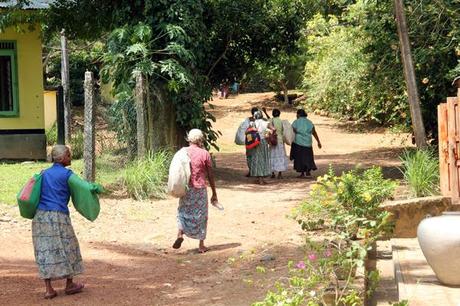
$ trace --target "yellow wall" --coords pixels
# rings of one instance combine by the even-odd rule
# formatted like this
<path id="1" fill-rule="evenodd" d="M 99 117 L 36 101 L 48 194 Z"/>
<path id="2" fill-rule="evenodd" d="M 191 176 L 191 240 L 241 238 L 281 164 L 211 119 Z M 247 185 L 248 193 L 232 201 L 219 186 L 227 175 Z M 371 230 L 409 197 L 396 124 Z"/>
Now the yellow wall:
<path id="1" fill-rule="evenodd" d="M 51 128 L 56 121 L 57 117 L 56 100 L 56 96 L 57 92 L 55 91 L 50 91 L 46 90 L 44 93 L 44 111 L 45 129 L 47 129 Z"/>
<path id="2" fill-rule="evenodd" d="M 30 32 L 26 29 L 24 33 L 18 33 L 13 29 L 8 29 L 4 32 L 0 33 L 0 40 L 9 40 L 16 41 L 17 53 L 18 80 L 19 94 L 19 117 L 3 118 L 0 117 L 0 129 L 44 129 L 44 108 L 42 60 L 42 49 L 39 28 L 35 32 Z"/>

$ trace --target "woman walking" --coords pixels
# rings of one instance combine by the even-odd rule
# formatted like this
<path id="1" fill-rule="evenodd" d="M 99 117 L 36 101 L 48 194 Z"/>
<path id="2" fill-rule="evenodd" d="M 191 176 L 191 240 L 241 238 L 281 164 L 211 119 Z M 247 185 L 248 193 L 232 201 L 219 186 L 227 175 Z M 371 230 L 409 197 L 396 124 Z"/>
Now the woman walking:
<path id="1" fill-rule="evenodd" d="M 307 117 L 307 113 L 302 109 L 297 110 L 297 119 L 293 122 L 292 126 L 295 133 L 295 139 L 291 147 L 290 159 L 294 161 L 294 168 L 296 171 L 301 173 L 299 177 L 311 177 L 311 171 L 317 169 L 316 165 L 314 161 L 314 156 L 312 146 L 312 135 L 316 140 L 321 150 L 322 146 L 314 126 L 312 122 Z"/>
<path id="2" fill-rule="evenodd" d="M 251 150 L 250 155 L 251 157 L 249 161 L 250 163 L 250 177 L 257 177 L 257 182 L 262 185 L 268 183 L 263 179 L 270 175 L 271 171 L 270 162 L 270 153 L 268 144 L 266 138 L 265 138 L 271 128 L 271 126 L 267 121 L 263 120 L 262 112 L 256 111 L 254 114 L 254 126 L 257 130 L 260 136 L 260 143 L 258 146 Z"/>
<path id="3" fill-rule="evenodd" d="M 278 179 L 282 179 L 282 172 L 288 170 L 288 161 L 283 140 L 283 126 L 282 122 L 280 118 L 280 109 L 273 109 L 272 114 L 273 118 L 269 120 L 269 121 L 273 127 L 277 134 L 277 145 L 270 145 L 270 161 L 272 174 L 271 178 L 275 178 L 275 172 L 278 172 Z"/>
<path id="4" fill-rule="evenodd" d="M 68 185 L 68 180 L 73 172 L 67 168 L 71 163 L 71 154 L 69 148 L 63 145 L 55 145 L 52 150 L 52 158 L 54 165 L 42 172 L 42 185 L 40 201 L 34 218 L 32 224 L 32 234 L 35 257 L 39 270 L 39 277 L 44 280 L 46 290 L 45 295 L 45 299 L 51 299 L 57 296 L 57 293 L 52 286 L 51 281 L 66 278 L 65 294 L 73 294 L 81 292 L 84 287 L 83 284 L 73 282 L 73 277 L 83 272 L 82 258 L 80 252 L 79 244 L 74 232 L 69 215 L 68 203 L 70 198 L 70 191 Z"/>
<path id="5" fill-rule="evenodd" d="M 211 203 L 217 203 L 218 201 L 212 167 L 211 157 L 208 151 L 204 149 L 204 136 L 201 130 L 197 129 L 192 129 L 188 134 L 187 139 L 189 143 L 187 150 L 188 155 L 191 161 L 190 163 L 191 173 L 188 191 L 184 197 L 180 198 L 179 203 L 177 219 L 178 225 L 178 233 L 177 238 L 172 247 L 178 250 L 184 240 L 183 235 L 199 240 L 199 252 L 203 253 L 209 250 L 204 244 L 207 232 L 208 210 L 208 203 L 206 177 L 208 178 L 212 192 Z"/>

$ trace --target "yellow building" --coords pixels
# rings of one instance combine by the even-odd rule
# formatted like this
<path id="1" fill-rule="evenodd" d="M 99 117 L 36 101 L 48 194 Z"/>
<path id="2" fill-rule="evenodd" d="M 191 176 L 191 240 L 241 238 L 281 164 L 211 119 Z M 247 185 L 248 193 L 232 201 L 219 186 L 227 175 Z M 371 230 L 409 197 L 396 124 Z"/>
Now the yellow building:
<path id="1" fill-rule="evenodd" d="M 9 27 L 0 33 L 0 159 L 46 159 L 46 151 L 45 122 L 44 109 L 44 93 L 42 59 L 42 46 L 41 35 L 39 26 L 33 31 L 28 31 L 28 25 L 24 25 L 24 32 Z M 24 10 L 46 8 L 51 1 L 32 1 Z M 7 7 L 16 1 L 0 3 L 0 7 Z"/>

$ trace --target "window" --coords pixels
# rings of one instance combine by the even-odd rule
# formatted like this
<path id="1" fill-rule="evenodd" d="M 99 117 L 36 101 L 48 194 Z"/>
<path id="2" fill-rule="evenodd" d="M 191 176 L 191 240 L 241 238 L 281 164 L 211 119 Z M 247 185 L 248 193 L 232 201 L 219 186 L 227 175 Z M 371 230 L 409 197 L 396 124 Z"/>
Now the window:
<path id="1" fill-rule="evenodd" d="M 16 55 L 16 43 L 9 41 L 0 41 L 0 117 L 13 117 L 18 116 L 19 112 L 18 101 L 17 70 Z"/>

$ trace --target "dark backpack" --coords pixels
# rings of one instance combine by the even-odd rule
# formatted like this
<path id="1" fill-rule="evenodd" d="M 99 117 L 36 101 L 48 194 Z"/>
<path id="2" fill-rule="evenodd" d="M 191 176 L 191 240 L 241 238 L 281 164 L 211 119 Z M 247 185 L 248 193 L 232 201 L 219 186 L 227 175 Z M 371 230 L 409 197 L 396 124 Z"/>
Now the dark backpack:
<path id="1" fill-rule="evenodd" d="M 270 145 L 275 146 L 278 144 L 278 136 L 276 130 L 272 130 L 267 139 Z"/>
<path id="2" fill-rule="evenodd" d="M 245 143 L 246 149 L 252 149 L 256 147 L 260 144 L 261 140 L 260 136 L 256 128 L 250 127 L 246 130 L 245 135 Z"/>

